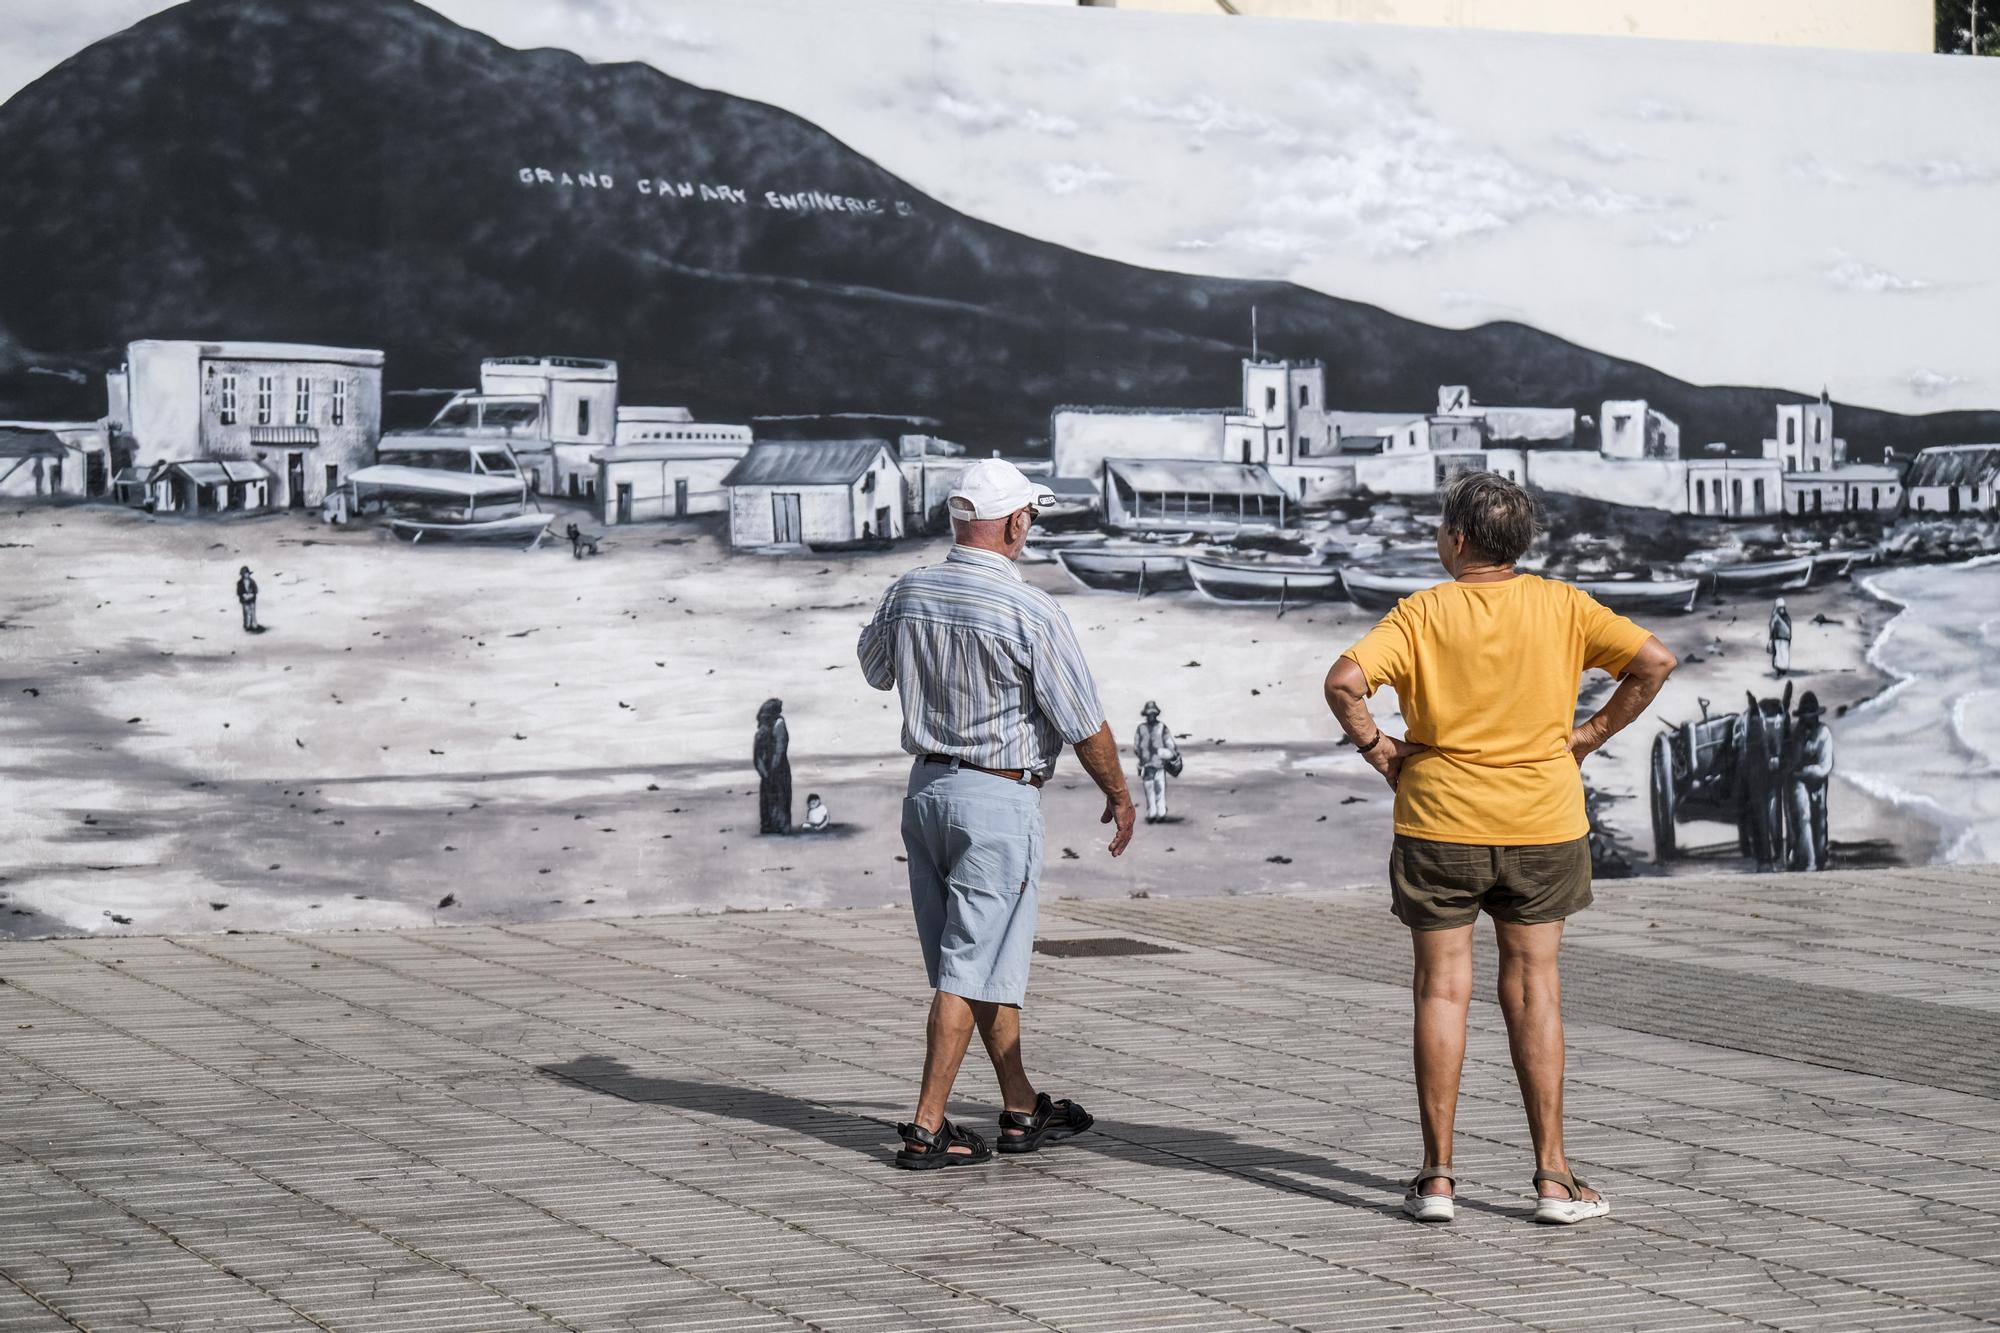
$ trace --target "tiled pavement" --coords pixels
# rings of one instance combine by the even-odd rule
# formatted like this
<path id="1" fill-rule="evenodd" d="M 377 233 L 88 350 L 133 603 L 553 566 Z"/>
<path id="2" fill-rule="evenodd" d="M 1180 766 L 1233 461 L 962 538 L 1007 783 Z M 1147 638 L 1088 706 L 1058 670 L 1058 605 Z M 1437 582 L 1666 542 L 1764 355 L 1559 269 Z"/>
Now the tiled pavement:
<path id="1" fill-rule="evenodd" d="M 1099 1115 L 1099 1131 L 1044 1154 L 940 1174 L 895 1173 L 884 1166 L 920 1057 L 922 981 L 900 912 L 729 915 L 389 933 L 43 941 L 0 948 L 0 1329 L 776 1330 L 1699 1329 L 1947 1329 L 2000 1323 L 2000 869 L 1605 883 L 1566 948 L 1572 1158 L 1616 1200 L 1614 1219 L 1569 1230 L 1527 1223 L 1530 1159 L 1496 1010 L 1477 1004 L 1460 1120 L 1461 1221 L 1422 1229 L 1394 1212 L 1417 1147 L 1407 1061 L 1406 945 L 1375 895 L 1044 903 L 1043 936 L 1134 936 L 1178 949 L 1164 955 L 1038 959 L 1028 1018 L 1030 1065 Z M 992 1078 L 975 1051 L 963 1080 L 962 1119 L 991 1125 Z"/>

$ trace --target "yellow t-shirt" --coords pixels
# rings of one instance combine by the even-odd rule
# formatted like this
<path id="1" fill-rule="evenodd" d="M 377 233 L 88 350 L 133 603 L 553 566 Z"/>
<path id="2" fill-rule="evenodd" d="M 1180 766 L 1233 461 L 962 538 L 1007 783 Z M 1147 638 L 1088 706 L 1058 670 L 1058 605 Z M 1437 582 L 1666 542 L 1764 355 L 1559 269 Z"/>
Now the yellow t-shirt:
<path id="1" fill-rule="evenodd" d="M 1580 771 L 1567 751 L 1583 669 L 1594 668 L 1621 675 L 1650 633 L 1567 583 L 1521 574 L 1491 583 L 1445 582 L 1405 598 L 1346 654 L 1365 674 L 1369 695 L 1385 683 L 1395 689 L 1407 724 L 1406 739 L 1432 747 L 1405 760 L 1396 794 L 1394 824 L 1397 834 L 1434 841 L 1490 845 L 1535 845 L 1572 841 L 1589 833 Z"/>

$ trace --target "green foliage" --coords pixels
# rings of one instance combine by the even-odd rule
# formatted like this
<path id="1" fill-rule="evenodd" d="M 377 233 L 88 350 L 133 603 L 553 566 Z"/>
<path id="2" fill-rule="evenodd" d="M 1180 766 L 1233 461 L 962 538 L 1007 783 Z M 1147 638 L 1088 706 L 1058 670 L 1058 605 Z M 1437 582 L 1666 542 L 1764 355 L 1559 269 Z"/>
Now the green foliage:
<path id="1" fill-rule="evenodd" d="M 2000 0 L 1935 0 L 1935 48 L 1938 52 L 1954 54 L 2000 55 Z"/>

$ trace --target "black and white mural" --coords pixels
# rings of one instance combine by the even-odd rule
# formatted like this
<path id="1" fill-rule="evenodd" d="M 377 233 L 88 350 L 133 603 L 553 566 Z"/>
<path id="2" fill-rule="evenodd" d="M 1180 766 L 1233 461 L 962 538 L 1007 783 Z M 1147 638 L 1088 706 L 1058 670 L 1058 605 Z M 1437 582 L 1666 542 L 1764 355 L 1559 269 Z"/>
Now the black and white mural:
<path id="1" fill-rule="evenodd" d="M 1650 718 L 1590 762 L 1601 875 L 1810 870 L 2000 856 L 1993 650 L 2000 527 L 2000 385 L 1992 358 L 2000 170 L 2000 71 L 1977 61 L 875 0 L 189 0 L 87 0 L 61 8 L 0 0 L 12 20 L 0 67 L 0 678 L 6 778 L 0 928 L 9 934 L 307 928 L 900 901 L 897 720 L 855 668 L 853 638 L 891 577 L 943 550 L 942 500 L 966 459 L 999 453 L 1047 476 L 1063 502 L 1031 544 L 1027 576 L 1066 599 L 1150 814 L 1130 857 L 1089 856 L 1096 810 L 1080 774 L 1050 784 L 1052 894 L 1203 894 L 1314 888 L 1379 879 L 1390 835 L 1386 790 L 1338 740 L 1318 696 L 1326 664 L 1402 593 L 1431 581 L 1436 487 L 1465 467 L 1506 472 L 1545 499 L 1553 533 L 1530 559 L 1653 627 L 1685 663 Z"/>

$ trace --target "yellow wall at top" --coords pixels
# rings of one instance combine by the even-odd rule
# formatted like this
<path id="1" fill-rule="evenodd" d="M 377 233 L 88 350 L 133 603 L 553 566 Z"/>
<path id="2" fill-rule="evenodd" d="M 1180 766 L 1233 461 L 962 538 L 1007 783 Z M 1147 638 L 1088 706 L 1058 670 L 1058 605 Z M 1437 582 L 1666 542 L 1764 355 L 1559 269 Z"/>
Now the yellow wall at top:
<path id="1" fill-rule="evenodd" d="M 1933 49 L 1933 21 L 1930 0 L 1230 0 L 1243 15 L 1500 29 L 1557 33 L 1631 36 L 1927 53 Z M 1101 7 L 1223 15 L 1217 0 L 1086 0 Z"/>

